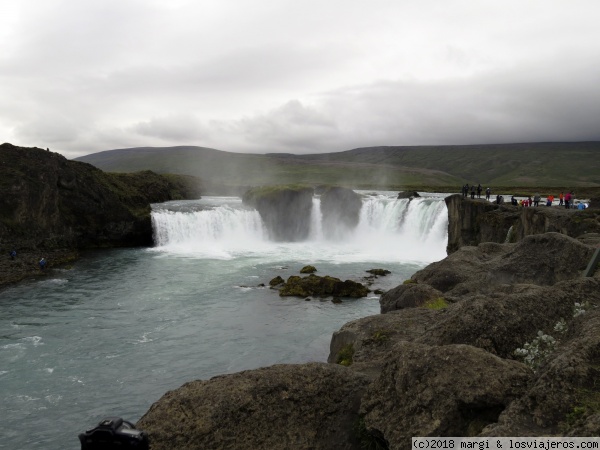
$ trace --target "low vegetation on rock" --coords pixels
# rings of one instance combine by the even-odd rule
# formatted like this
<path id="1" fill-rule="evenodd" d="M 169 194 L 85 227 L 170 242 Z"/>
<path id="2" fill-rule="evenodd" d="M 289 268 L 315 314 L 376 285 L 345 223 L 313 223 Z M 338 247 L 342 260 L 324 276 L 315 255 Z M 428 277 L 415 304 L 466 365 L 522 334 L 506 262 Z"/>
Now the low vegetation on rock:
<path id="1" fill-rule="evenodd" d="M 384 269 L 378 268 L 376 269 L 372 269 L 366 270 L 366 272 L 376 276 L 385 276 L 391 273 L 391 271 Z"/>
<path id="2" fill-rule="evenodd" d="M 306 277 L 294 276 L 290 276 L 281 288 L 279 292 L 279 296 L 294 296 L 298 297 L 317 296 L 351 297 L 356 298 L 364 297 L 368 295 L 369 289 L 360 283 L 349 280 L 343 281 L 337 278 L 329 276 L 319 276 L 312 274 Z"/>
<path id="3" fill-rule="evenodd" d="M 311 274 L 315 272 L 317 272 L 317 270 L 314 266 L 310 265 L 306 265 L 308 266 L 304 266 L 300 271 L 300 273 L 305 274 Z"/>

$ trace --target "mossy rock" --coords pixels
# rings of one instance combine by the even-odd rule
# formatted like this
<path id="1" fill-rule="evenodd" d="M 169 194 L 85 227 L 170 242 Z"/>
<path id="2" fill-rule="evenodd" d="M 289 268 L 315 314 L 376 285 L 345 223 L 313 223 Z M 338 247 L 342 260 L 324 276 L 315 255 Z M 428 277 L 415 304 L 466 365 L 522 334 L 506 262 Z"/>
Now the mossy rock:
<path id="1" fill-rule="evenodd" d="M 317 272 L 317 270 L 314 266 L 310 265 L 306 265 L 308 266 L 304 266 L 300 271 L 300 273 L 307 274 L 311 274 L 315 272 Z"/>
<path id="2" fill-rule="evenodd" d="M 371 269 L 366 271 L 366 272 L 376 276 L 385 276 L 391 273 L 389 270 L 383 269 L 377 268 L 379 269 Z"/>
<path id="3" fill-rule="evenodd" d="M 290 276 L 287 281 L 280 290 L 280 296 L 295 296 L 299 297 L 318 296 L 352 297 L 357 298 L 364 297 L 370 292 L 368 288 L 360 283 L 349 280 L 343 281 L 337 278 L 329 276 L 322 277 L 312 274 L 306 277 L 294 276 Z"/>
<path id="4" fill-rule="evenodd" d="M 441 297 L 430 300 L 423 304 L 423 307 L 427 309 L 438 310 L 446 308 L 448 306 L 448 302 L 442 297 Z"/>
<path id="5" fill-rule="evenodd" d="M 352 344 L 348 344 L 342 348 L 338 354 L 336 359 L 336 363 L 347 367 L 348 366 L 352 365 L 353 361 L 353 357 L 355 350 Z"/>
<path id="6" fill-rule="evenodd" d="M 285 282 L 283 278 L 280 276 L 278 276 L 270 280 L 269 284 L 271 287 L 279 285 L 284 283 Z"/>

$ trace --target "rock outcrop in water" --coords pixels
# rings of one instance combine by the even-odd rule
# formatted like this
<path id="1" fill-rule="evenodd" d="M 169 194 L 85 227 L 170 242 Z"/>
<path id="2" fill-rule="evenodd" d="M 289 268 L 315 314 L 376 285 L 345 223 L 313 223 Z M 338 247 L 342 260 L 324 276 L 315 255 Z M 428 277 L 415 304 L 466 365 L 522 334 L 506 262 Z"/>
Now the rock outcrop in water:
<path id="1" fill-rule="evenodd" d="M 301 297 L 318 296 L 322 297 L 326 296 L 359 298 L 367 296 L 370 291 L 368 288 L 360 283 L 349 280 L 343 281 L 337 278 L 329 276 L 319 276 L 312 274 L 306 277 L 294 276 L 290 276 L 286 282 L 281 287 L 279 291 L 279 296 L 292 296 Z"/>
<path id="2" fill-rule="evenodd" d="M 515 243 L 485 242 L 473 247 L 462 244 L 449 257 L 414 274 L 409 282 L 388 292 L 381 300 L 382 314 L 351 321 L 333 335 L 328 361 L 339 371 L 329 375 L 319 364 L 289 366 L 290 376 L 280 375 L 265 381 L 264 371 L 278 372 L 278 366 L 193 383 L 199 389 L 193 394 L 188 385 L 164 395 L 138 423 L 157 443 L 157 448 L 173 448 L 170 443 L 193 436 L 207 448 L 265 448 L 351 448 L 410 449 L 412 436 L 595 436 L 600 435 L 600 270 L 592 278 L 580 276 L 600 240 L 588 234 L 578 240 L 558 232 L 524 236 Z M 504 219 L 479 221 L 478 214 L 486 216 L 495 210 L 483 209 L 468 219 L 490 229 L 480 236 L 493 236 L 491 222 L 504 226 Z M 340 419 L 338 388 L 345 388 L 343 396 L 353 401 L 344 407 L 349 414 Z M 338 442 L 314 438 L 326 430 L 338 435 Z M 460 228 L 461 219 L 451 215 L 449 228 Z M 334 384 L 325 388 L 319 380 L 325 374 Z M 575 233 L 579 225 L 565 224 L 565 229 Z M 307 412 L 307 420 L 298 419 L 298 410 Z M 329 417 L 336 423 L 332 429 L 324 420 Z M 272 440 L 272 435 L 283 436 L 276 444 Z M 290 390 L 291 379 L 300 381 Z M 567 219 L 581 217 L 567 212 Z M 265 384 L 273 389 L 264 393 Z"/>
<path id="3" fill-rule="evenodd" d="M 329 239 L 343 239 L 347 234 L 355 229 L 359 222 L 360 213 L 362 206 L 362 197 L 350 189 L 341 187 L 327 187 L 322 191 L 321 198 L 321 210 L 324 235 Z"/>
<path id="4" fill-rule="evenodd" d="M 242 197 L 243 203 L 257 209 L 267 229 L 271 239 L 278 241 L 299 241 L 304 240 L 309 236 L 311 220 L 313 188 L 305 186 L 263 186 L 248 190 Z"/>
<path id="5" fill-rule="evenodd" d="M 166 177 L 147 171 L 134 174 L 108 174 L 86 163 L 71 161 L 56 153 L 36 148 L 25 148 L 3 143 L 0 147 L 0 247 L 3 254 L 13 249 L 18 250 L 16 261 L 2 261 L 3 276 L 0 280 L 0 284 L 10 281 L 17 281 L 38 268 L 36 264 L 40 256 L 46 256 L 51 264 L 72 259 L 76 249 L 99 247 L 152 245 L 152 230 L 150 218 L 150 203 L 161 202 L 177 198 L 199 197 L 199 192 L 195 187 L 193 177 Z"/>

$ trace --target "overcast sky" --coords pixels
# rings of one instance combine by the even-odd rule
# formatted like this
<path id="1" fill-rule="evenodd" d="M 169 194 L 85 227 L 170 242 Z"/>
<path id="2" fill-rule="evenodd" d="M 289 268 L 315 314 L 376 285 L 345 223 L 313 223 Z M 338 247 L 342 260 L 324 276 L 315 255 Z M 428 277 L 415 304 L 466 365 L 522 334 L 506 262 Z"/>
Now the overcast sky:
<path id="1" fill-rule="evenodd" d="M 451 144 L 600 140 L 600 1 L 596 0 L 456 0 L 1 0 L 0 5 L 0 140 L 22 146 L 48 147 L 70 158 L 109 149 L 142 146 L 198 145 L 236 152 L 277 152 L 310 153 L 340 151 L 363 146 Z"/>

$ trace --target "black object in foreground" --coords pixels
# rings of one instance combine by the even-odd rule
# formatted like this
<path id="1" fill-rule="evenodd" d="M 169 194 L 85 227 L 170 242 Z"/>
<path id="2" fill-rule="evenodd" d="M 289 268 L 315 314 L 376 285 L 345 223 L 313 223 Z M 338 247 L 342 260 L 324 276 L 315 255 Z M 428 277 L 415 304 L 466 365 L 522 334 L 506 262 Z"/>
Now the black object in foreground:
<path id="1" fill-rule="evenodd" d="M 101 450 L 122 449 L 149 450 L 149 444 L 148 437 L 145 432 L 135 429 L 133 424 L 118 417 L 107 417 L 100 422 L 96 427 L 78 435 L 81 443 L 81 450 Z"/>

